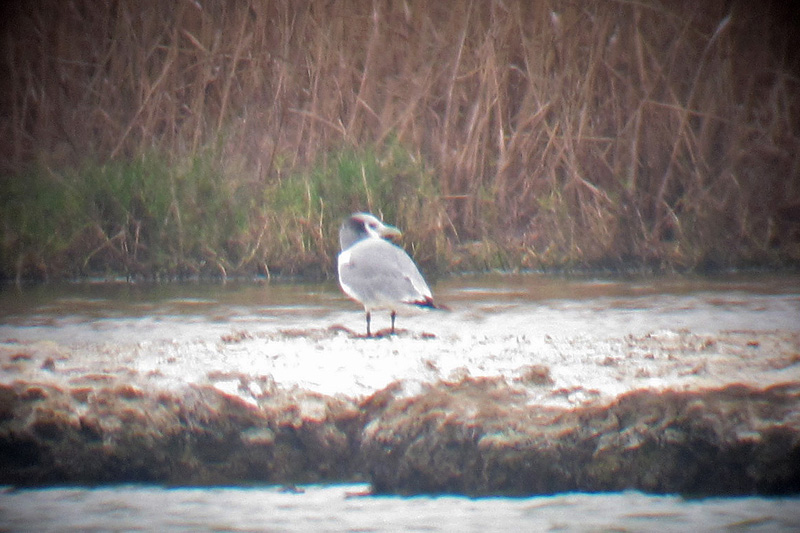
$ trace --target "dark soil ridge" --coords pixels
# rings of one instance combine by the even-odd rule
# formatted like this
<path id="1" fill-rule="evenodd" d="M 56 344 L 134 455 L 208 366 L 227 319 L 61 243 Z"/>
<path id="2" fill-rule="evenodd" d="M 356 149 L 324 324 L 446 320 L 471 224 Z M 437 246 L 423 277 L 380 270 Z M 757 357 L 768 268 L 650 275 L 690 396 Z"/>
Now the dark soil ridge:
<path id="1" fill-rule="evenodd" d="M 261 483 L 276 484 L 370 480 L 374 493 L 455 493 L 475 496 L 548 494 L 566 491 L 615 491 L 633 489 L 654 493 L 676 493 L 699 496 L 760 494 L 779 495 L 800 493 L 800 382 L 760 389 L 742 385 L 691 391 L 638 390 L 620 396 L 613 401 L 569 409 L 529 405 L 524 388 L 500 378 L 472 378 L 426 385 L 413 396 L 403 392 L 403 383 L 396 383 L 361 401 L 277 388 L 249 402 L 208 385 L 194 385 L 178 390 L 156 390 L 103 382 L 98 375 L 98 383 L 66 389 L 47 384 L 23 382 L 0 386 L 0 483 L 21 486 L 64 484 L 84 485 L 139 482 L 184 485 Z"/>

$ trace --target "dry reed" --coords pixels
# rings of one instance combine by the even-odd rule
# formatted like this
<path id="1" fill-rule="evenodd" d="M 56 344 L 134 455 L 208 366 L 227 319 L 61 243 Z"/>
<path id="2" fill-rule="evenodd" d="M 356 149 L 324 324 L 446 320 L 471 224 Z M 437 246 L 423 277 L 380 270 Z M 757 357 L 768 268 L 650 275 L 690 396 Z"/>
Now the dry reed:
<path id="1" fill-rule="evenodd" d="M 754 8 L 748 2 L 628 1 L 443 2 L 360 0 L 333 2 L 254 1 L 94 1 L 18 3 L 7 9 L 2 65 L 0 170 L 7 203 L 25 198 L 10 194 L 34 162 L 57 177 L 87 162 L 130 161 L 155 152 L 176 168 L 213 147 L 221 169 L 212 179 L 225 180 L 233 198 L 246 197 L 242 231 L 214 250 L 188 249 L 179 243 L 187 231 L 178 210 L 184 199 L 175 197 L 164 230 L 181 234 L 167 249 L 174 259 L 156 262 L 169 271 L 210 260 L 218 271 L 302 271 L 310 263 L 328 272 L 335 249 L 335 218 L 352 207 L 388 211 L 409 228 L 419 258 L 446 268 L 648 267 L 677 269 L 750 265 L 796 265 L 800 255 L 796 209 L 800 202 L 800 85 L 796 37 L 791 32 L 791 14 L 777 1 Z M 388 145 L 404 147 L 411 159 L 437 175 L 425 198 L 359 195 L 328 198 L 306 186 L 306 213 L 282 212 L 270 197 L 318 169 L 330 168 L 340 150 L 373 151 L 380 160 Z M 46 262 L 48 243 L 26 243 L 8 220 L 3 226 L 4 277 L 21 270 L 31 253 Z M 145 248 L 133 225 L 124 230 L 125 240 Z M 110 243 L 119 228 L 101 232 Z M 287 248 L 299 253 L 281 263 Z"/>

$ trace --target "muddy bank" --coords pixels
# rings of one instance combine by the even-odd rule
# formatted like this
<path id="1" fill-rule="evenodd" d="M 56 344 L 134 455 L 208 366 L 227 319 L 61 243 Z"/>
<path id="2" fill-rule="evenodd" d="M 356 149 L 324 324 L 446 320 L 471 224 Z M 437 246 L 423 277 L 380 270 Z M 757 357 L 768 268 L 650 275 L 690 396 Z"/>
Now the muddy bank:
<path id="1" fill-rule="evenodd" d="M 0 484 L 29 485 L 148 482 L 181 485 L 369 481 L 376 493 L 538 494 L 565 491 L 614 491 L 626 489 L 695 495 L 800 494 L 800 298 L 791 279 L 750 285 L 728 280 L 720 286 L 676 284 L 576 282 L 504 279 L 455 281 L 448 290 L 437 291 L 455 309 L 449 313 L 401 318 L 399 335 L 363 340 L 363 315 L 336 292 L 321 287 L 182 291 L 125 297 L 94 288 L 90 293 L 43 295 L 26 302 L 10 302 L 0 317 Z M 377 316 L 377 328 L 388 326 L 388 316 Z"/>
<path id="2" fill-rule="evenodd" d="M 253 403 L 208 386 L 193 385 L 179 391 L 151 390 L 100 375 L 86 376 L 66 389 L 47 384 L 18 382 L 0 388 L 0 483 L 18 485 L 148 482 L 174 484 L 302 483 L 369 479 L 376 493 L 540 494 L 567 491 L 616 491 L 630 488 L 650 492 L 704 495 L 800 494 L 800 384 L 778 385 L 763 389 L 739 385 L 700 391 L 634 391 L 609 402 L 566 408 L 530 405 L 523 383 L 497 378 L 465 378 L 459 381 L 430 383 L 412 395 L 398 382 L 359 402 L 296 390 L 286 391 L 266 383 L 256 384 L 266 391 Z M 252 389 L 254 384 L 240 375 L 241 388 Z"/>
<path id="3" fill-rule="evenodd" d="M 608 405 L 593 405 L 572 409 L 544 408 L 527 405 L 525 396 L 499 379 L 469 379 L 456 384 L 439 384 L 417 397 L 393 402 L 365 427 L 363 450 L 375 492 L 399 493 L 444 493 L 525 495 L 571 491 L 616 491 L 632 489 L 658 493 L 679 493 L 696 495 L 783 494 L 800 492 L 800 384 L 758 390 L 744 385 L 695 392 L 637 391 L 624 395 Z"/>
<path id="4" fill-rule="evenodd" d="M 290 395 L 277 391 L 264 397 L 257 406 L 208 386 L 192 385 L 180 391 L 152 390 L 122 382 L 106 375 L 87 375 L 67 389 L 45 384 L 17 382 L 0 390 L 0 483 L 26 485 L 62 483 L 89 484 L 140 482 L 179 484 L 234 484 L 252 482 L 277 483 L 303 483 L 354 478 L 356 454 L 353 437 L 361 426 L 358 406 L 345 400 L 300 393 Z"/>

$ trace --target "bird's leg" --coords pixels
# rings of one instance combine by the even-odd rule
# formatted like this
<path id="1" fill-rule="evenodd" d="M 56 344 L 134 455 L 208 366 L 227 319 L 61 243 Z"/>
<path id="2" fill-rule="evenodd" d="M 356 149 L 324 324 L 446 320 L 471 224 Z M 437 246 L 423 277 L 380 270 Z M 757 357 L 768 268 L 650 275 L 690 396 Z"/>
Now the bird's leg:
<path id="1" fill-rule="evenodd" d="M 394 335 L 395 333 L 395 324 L 396 312 L 394 311 L 392 311 L 390 317 L 391 315 L 391 334 Z"/>
<path id="2" fill-rule="evenodd" d="M 366 315 L 367 336 L 367 337 L 371 337 L 370 326 L 371 319 L 371 315 L 369 311 L 368 312 L 367 310 Z"/>

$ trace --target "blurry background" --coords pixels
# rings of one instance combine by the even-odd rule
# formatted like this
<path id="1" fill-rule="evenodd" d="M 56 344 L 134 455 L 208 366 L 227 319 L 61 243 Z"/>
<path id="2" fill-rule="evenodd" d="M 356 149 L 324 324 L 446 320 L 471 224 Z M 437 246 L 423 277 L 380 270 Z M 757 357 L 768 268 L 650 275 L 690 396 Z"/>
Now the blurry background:
<path id="1" fill-rule="evenodd" d="M 282 274 L 323 277 L 334 272 L 340 218 L 355 210 L 371 210 L 406 231 L 404 245 L 428 272 L 497 269 L 712 270 L 735 267 L 796 267 L 800 259 L 800 49 L 797 14 L 783 2 L 710 1 L 493 1 L 453 2 L 349 0 L 335 2 L 183 0 L 173 2 L 121 0 L 11 2 L 3 8 L 0 65 L 0 278 L 34 279 L 111 276 L 171 279 L 179 277 Z"/>

